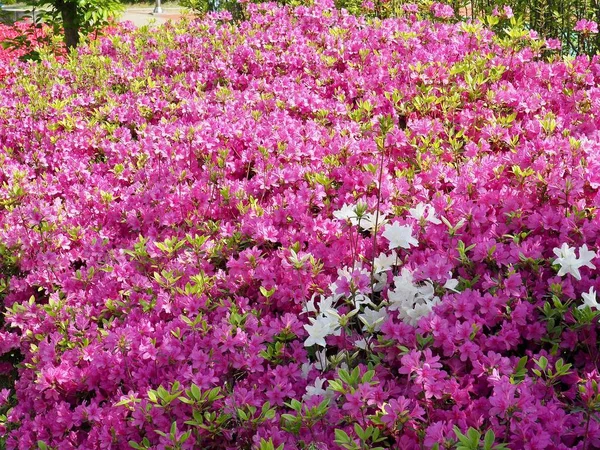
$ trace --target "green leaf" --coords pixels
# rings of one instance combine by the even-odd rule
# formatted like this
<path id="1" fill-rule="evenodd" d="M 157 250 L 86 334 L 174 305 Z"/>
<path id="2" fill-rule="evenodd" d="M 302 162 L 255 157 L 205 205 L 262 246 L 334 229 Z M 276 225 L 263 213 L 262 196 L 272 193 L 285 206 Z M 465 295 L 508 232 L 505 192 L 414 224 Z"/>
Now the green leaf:
<path id="1" fill-rule="evenodd" d="M 285 404 L 298 413 L 301 412 L 302 407 L 302 403 L 295 399 L 291 399 L 290 403 Z"/>
<path id="2" fill-rule="evenodd" d="M 347 433 L 343 430 L 339 429 L 335 429 L 335 442 L 339 444 L 346 444 L 352 442 L 352 440 Z"/>
<path id="3" fill-rule="evenodd" d="M 297 417 L 291 414 L 287 414 L 287 413 L 281 415 L 281 418 L 286 421 L 294 423 L 298 418 Z"/>
<path id="4" fill-rule="evenodd" d="M 495 436 L 494 432 L 490 428 L 486 433 L 484 437 L 484 450 L 492 450 L 493 445 L 495 441 Z"/>
<path id="5" fill-rule="evenodd" d="M 158 403 L 158 399 L 156 393 L 157 392 L 153 390 L 149 390 L 147 394 L 148 397 L 152 403 Z"/>
<path id="6" fill-rule="evenodd" d="M 373 378 L 375 374 L 375 371 L 373 370 L 369 370 L 363 375 L 362 379 L 362 383 L 369 383 Z"/>
<path id="7" fill-rule="evenodd" d="M 357 423 L 355 423 L 354 426 L 354 430 L 356 434 L 363 442 L 367 440 L 368 439 L 366 436 L 365 430 L 363 430 L 361 426 Z"/>
<path id="8" fill-rule="evenodd" d="M 192 398 L 196 400 L 197 401 L 201 399 L 201 394 L 202 394 L 200 389 L 197 385 L 193 384 L 192 384 L 190 388 L 190 391 L 192 395 Z"/>
<path id="9" fill-rule="evenodd" d="M 330 390 L 331 390 L 335 392 L 345 392 L 345 390 L 341 382 L 337 380 L 329 380 L 328 386 Z"/>
<path id="10" fill-rule="evenodd" d="M 534 363 L 543 371 L 546 369 L 548 362 L 547 358 L 543 356 L 541 356 L 539 360 L 534 360 Z"/>
<path id="11" fill-rule="evenodd" d="M 469 441 L 473 444 L 478 444 L 481 436 L 481 433 L 477 431 L 477 430 L 473 428 L 469 428 L 467 432 L 467 437 L 468 435 Z"/>

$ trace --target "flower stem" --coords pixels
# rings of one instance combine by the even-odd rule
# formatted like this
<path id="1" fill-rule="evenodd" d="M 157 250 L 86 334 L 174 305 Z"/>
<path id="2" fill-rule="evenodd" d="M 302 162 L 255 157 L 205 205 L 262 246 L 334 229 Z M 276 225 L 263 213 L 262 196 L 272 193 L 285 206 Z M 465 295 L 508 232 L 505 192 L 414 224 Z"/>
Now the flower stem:
<path id="1" fill-rule="evenodd" d="M 385 135 L 383 133 L 381 143 L 378 142 L 378 147 L 381 155 L 379 167 L 378 182 L 377 201 L 375 213 L 375 221 L 373 233 L 372 258 L 371 261 L 371 300 L 374 301 L 375 270 L 374 263 L 377 253 L 377 237 L 379 222 L 381 199 L 381 191 L 382 183 L 385 152 Z"/>

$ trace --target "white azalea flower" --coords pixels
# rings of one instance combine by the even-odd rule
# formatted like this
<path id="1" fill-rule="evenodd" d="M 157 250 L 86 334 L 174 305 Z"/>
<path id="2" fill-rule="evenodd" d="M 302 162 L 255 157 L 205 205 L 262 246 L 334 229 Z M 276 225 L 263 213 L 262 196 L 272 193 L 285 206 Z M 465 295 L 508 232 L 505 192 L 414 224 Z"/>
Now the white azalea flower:
<path id="1" fill-rule="evenodd" d="M 399 225 L 397 222 L 391 225 L 387 225 L 382 235 L 389 241 L 389 249 L 391 250 L 398 247 L 406 249 L 409 249 L 411 245 L 414 246 L 418 246 L 418 242 L 412 235 L 412 227 L 409 225 Z"/>
<path id="2" fill-rule="evenodd" d="M 376 214 L 368 213 L 361 217 L 359 221 L 359 225 L 364 231 L 368 231 L 372 232 L 375 230 L 376 220 Z M 386 214 L 380 214 L 377 218 L 377 229 L 380 229 L 383 224 L 387 223 Z"/>
<path id="3" fill-rule="evenodd" d="M 307 379 L 308 375 L 314 366 L 315 365 L 309 362 L 306 362 L 301 365 L 301 375 L 303 379 Z"/>
<path id="4" fill-rule="evenodd" d="M 307 331 L 309 335 L 304 344 L 305 347 L 309 347 L 316 344 L 322 347 L 326 347 L 326 343 L 325 339 L 328 335 L 332 334 L 332 322 L 329 318 L 322 315 L 319 315 L 316 319 L 310 318 L 311 324 L 306 324 L 302 327 Z"/>
<path id="5" fill-rule="evenodd" d="M 578 268 L 585 266 L 594 269 L 596 268 L 590 261 L 597 256 L 595 252 L 589 251 L 585 243 L 579 250 L 579 259 L 576 256 L 574 247 L 569 247 L 567 243 L 563 243 L 560 248 L 554 248 L 553 251 L 558 258 L 553 261 L 553 263 L 561 266 L 557 276 L 563 276 L 570 273 L 576 280 L 581 280 L 581 275 Z"/>
<path id="6" fill-rule="evenodd" d="M 457 292 L 456 287 L 458 286 L 459 282 L 457 279 L 453 279 L 452 276 L 452 272 L 449 272 L 449 277 L 445 284 L 444 284 L 443 288 L 456 292 Z"/>
<path id="7" fill-rule="evenodd" d="M 356 211 L 356 205 L 350 205 L 344 204 L 341 209 L 337 210 L 333 212 L 333 216 L 339 220 L 350 220 L 353 225 L 356 225 L 358 221 L 358 217 Z"/>
<path id="8" fill-rule="evenodd" d="M 434 224 L 440 224 L 441 222 L 435 215 L 435 209 L 430 205 L 421 202 L 413 208 L 409 209 L 409 215 L 419 221 L 424 220 Z"/>
<path id="9" fill-rule="evenodd" d="M 324 389 L 323 386 L 327 380 L 323 378 L 316 378 L 313 386 L 306 386 L 306 392 L 303 396 L 303 399 L 306 400 L 314 396 L 320 395 L 324 397 L 329 398 L 333 397 L 333 392 L 328 389 Z"/>
<path id="10" fill-rule="evenodd" d="M 558 258 L 554 260 L 553 264 L 557 264 L 561 266 L 557 276 L 563 276 L 569 273 L 579 280 L 581 279 L 579 271 L 580 264 L 579 266 L 575 252 L 575 248 L 569 247 L 567 243 L 563 243 L 561 248 L 554 248 L 553 251 Z"/>
<path id="11" fill-rule="evenodd" d="M 315 294 L 314 293 L 310 300 L 308 300 L 304 306 L 301 314 L 315 312 L 317 311 L 315 307 L 314 300 L 315 302 Z"/>
<path id="12" fill-rule="evenodd" d="M 594 287 L 590 287 L 590 289 L 588 293 L 582 293 L 582 296 L 584 303 L 577 308 L 581 310 L 588 306 L 592 309 L 600 310 L 600 302 L 599 304 L 596 298 L 596 293 Z"/>
<path id="13" fill-rule="evenodd" d="M 417 220 L 421 220 L 425 215 L 426 210 L 428 205 L 422 202 L 419 202 L 414 208 L 410 208 L 409 211 L 409 215 Z"/>
<path id="14" fill-rule="evenodd" d="M 418 289 L 413 282 L 413 273 L 406 267 L 402 269 L 400 276 L 394 277 L 394 281 L 395 289 L 388 292 L 388 299 L 390 303 L 389 309 L 393 311 L 398 309 L 404 302 L 412 302 L 418 293 Z"/>
<path id="15" fill-rule="evenodd" d="M 323 312 L 330 309 L 334 309 L 334 304 L 336 300 L 333 296 L 325 297 L 322 296 L 320 301 L 318 305 L 318 309 L 320 313 L 325 313 Z"/>
<path id="16" fill-rule="evenodd" d="M 407 318 L 405 320 L 409 325 L 416 326 L 420 318 L 429 314 L 432 310 L 432 306 L 426 303 L 422 303 L 418 304 L 415 304 L 413 308 L 406 310 L 406 314 Z"/>
<path id="17" fill-rule="evenodd" d="M 375 306 L 372 302 L 370 297 L 366 295 L 361 293 L 357 293 L 354 297 L 353 299 L 355 307 L 355 308 L 359 308 L 363 305 L 369 304 Z"/>
<path id="18" fill-rule="evenodd" d="M 411 308 L 406 308 L 399 311 L 399 316 L 407 323 L 412 326 L 416 326 L 420 318 L 428 315 L 432 311 L 433 307 L 440 303 L 439 297 L 435 297 L 429 301 L 418 300 Z"/>
<path id="19" fill-rule="evenodd" d="M 322 372 L 323 372 L 327 369 L 328 365 L 328 360 L 326 354 L 326 349 L 322 349 L 324 350 L 318 351 L 316 353 L 316 361 L 314 365 L 316 369 Z"/>
<path id="20" fill-rule="evenodd" d="M 330 333 L 338 337 L 341 333 L 340 320 L 340 316 L 335 308 L 325 310 L 317 317 L 324 322 L 329 324 L 330 329 Z"/>
<path id="21" fill-rule="evenodd" d="M 367 343 L 366 339 L 362 338 L 363 339 L 356 340 L 354 343 L 355 346 L 360 349 L 364 350 L 368 349 L 367 348 L 368 343 Z"/>
<path id="22" fill-rule="evenodd" d="M 362 330 L 365 331 L 372 330 L 376 332 L 380 331 L 384 320 L 387 318 L 387 311 L 385 307 L 382 307 L 379 311 L 366 307 L 363 313 L 359 314 L 358 318 L 363 324 Z"/>
<path id="23" fill-rule="evenodd" d="M 412 272 L 406 268 L 403 268 L 400 276 L 394 277 L 395 289 L 388 292 L 389 310 L 394 311 L 398 311 L 398 317 L 410 325 L 415 326 L 420 318 L 430 313 L 433 307 L 441 302 L 439 297 L 435 296 L 435 292 L 433 284 L 430 280 L 426 280 L 422 285 L 415 285 Z"/>
<path id="24" fill-rule="evenodd" d="M 374 276 L 375 283 L 373 286 L 373 291 L 376 292 L 380 292 L 386 287 L 387 283 L 387 277 L 386 273 L 375 273 Z"/>
<path id="25" fill-rule="evenodd" d="M 426 301 L 428 301 L 434 298 L 434 289 L 433 284 L 429 281 L 425 281 L 425 284 L 419 287 L 418 288 L 418 296 L 425 300 Z"/>
<path id="26" fill-rule="evenodd" d="M 596 266 L 591 263 L 591 259 L 592 260 L 597 257 L 597 256 L 596 252 L 595 252 L 588 250 L 587 244 L 585 244 L 579 248 L 579 261 L 581 265 L 581 266 L 585 266 L 595 270 Z"/>
<path id="27" fill-rule="evenodd" d="M 389 256 L 384 253 L 380 253 L 378 257 L 374 258 L 374 272 L 377 274 L 386 271 L 391 270 L 397 263 L 397 253 L 393 250 Z"/>

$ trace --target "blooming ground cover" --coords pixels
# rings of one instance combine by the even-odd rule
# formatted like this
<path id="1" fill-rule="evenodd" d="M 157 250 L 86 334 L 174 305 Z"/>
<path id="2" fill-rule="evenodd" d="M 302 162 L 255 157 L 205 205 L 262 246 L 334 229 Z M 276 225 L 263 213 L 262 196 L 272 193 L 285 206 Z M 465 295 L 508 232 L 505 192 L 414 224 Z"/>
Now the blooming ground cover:
<path id="1" fill-rule="evenodd" d="M 71 58 L 17 66 L 0 83 L 0 290 L 6 308 L 0 339 L 0 434 L 7 449 L 188 448 L 221 449 L 406 449 L 435 448 L 600 449 L 598 373 L 598 271 L 600 184 L 600 60 L 583 57 L 554 60 L 545 41 L 514 26 L 501 39 L 479 23 L 455 24 L 422 20 L 409 5 L 403 18 L 367 21 L 321 3 L 313 7 L 283 8 L 272 5 L 248 5 L 249 19 L 236 26 L 224 14 L 149 30 L 125 29 L 83 47 Z"/>

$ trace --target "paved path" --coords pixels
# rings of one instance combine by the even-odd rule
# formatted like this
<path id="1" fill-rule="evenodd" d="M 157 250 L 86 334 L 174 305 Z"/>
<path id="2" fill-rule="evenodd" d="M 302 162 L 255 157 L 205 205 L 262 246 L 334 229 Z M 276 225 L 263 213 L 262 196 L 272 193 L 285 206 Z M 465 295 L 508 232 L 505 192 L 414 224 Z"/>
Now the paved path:
<path id="1" fill-rule="evenodd" d="M 135 25 L 139 27 L 153 23 L 157 25 L 163 24 L 170 20 L 177 20 L 185 16 L 185 12 L 183 8 L 175 7 L 162 7 L 163 11 L 162 14 L 153 14 L 154 7 L 127 8 L 126 10 L 119 20 L 122 22 L 125 21 L 130 21 Z"/>

